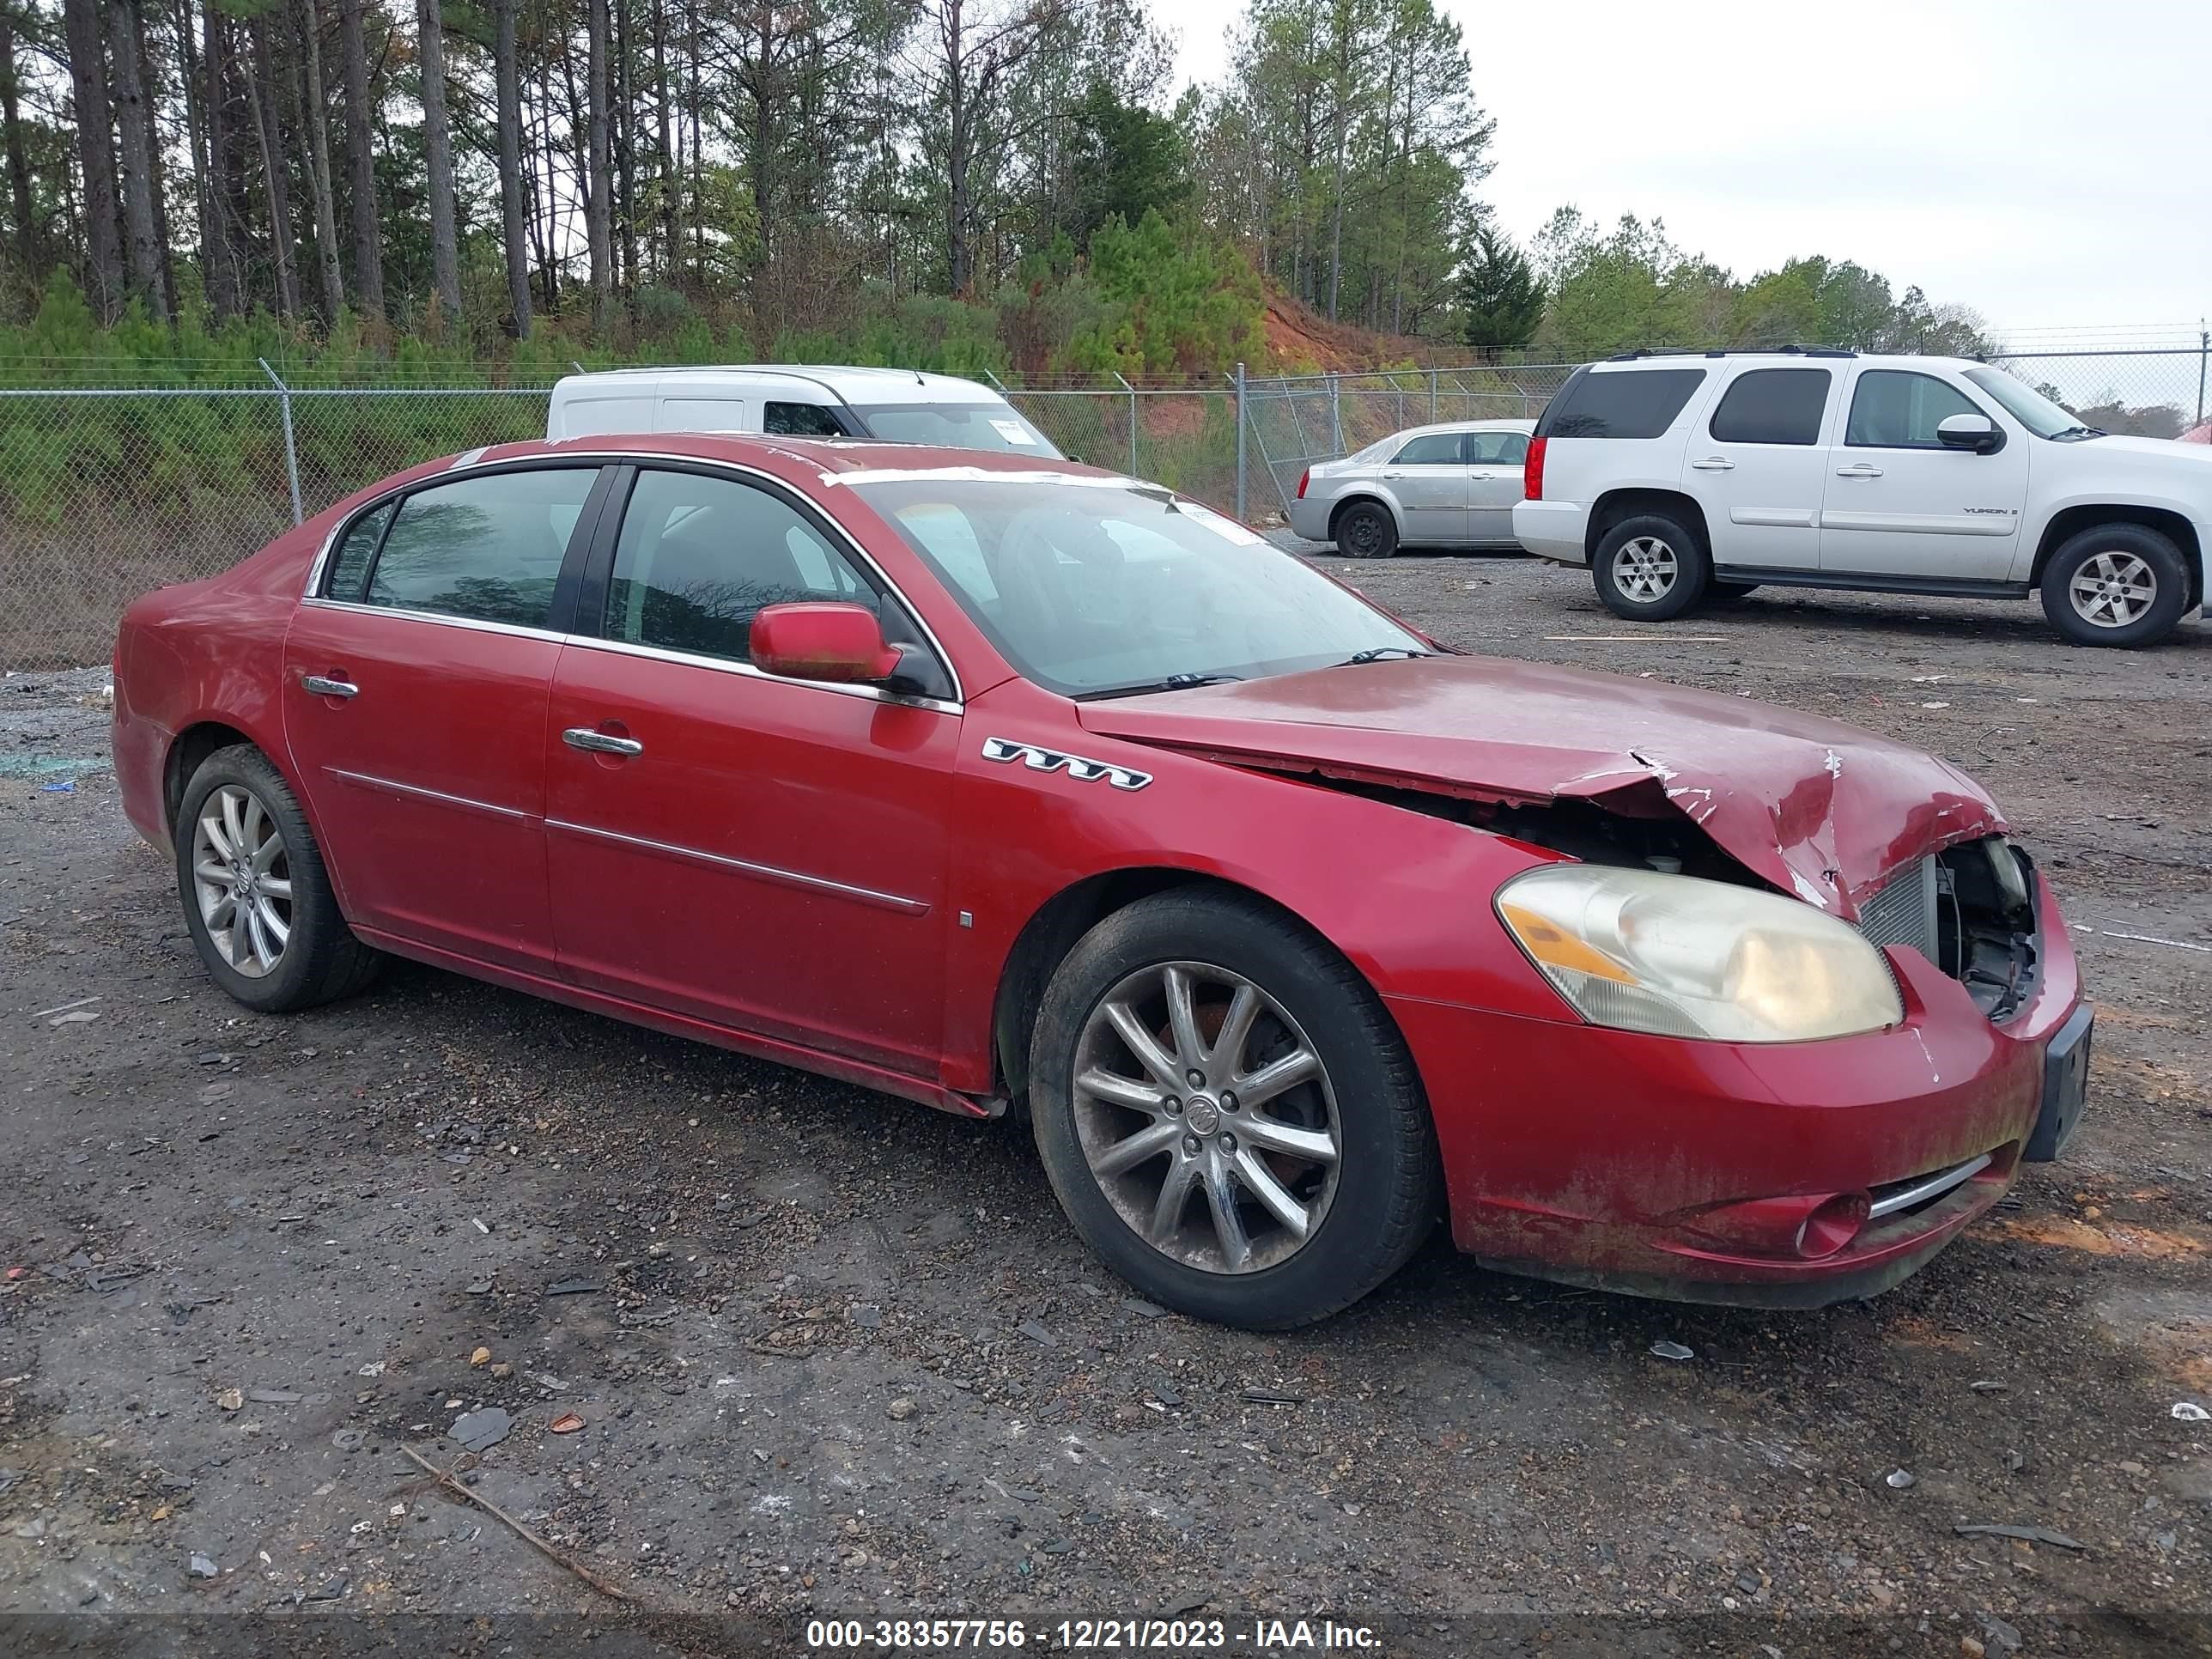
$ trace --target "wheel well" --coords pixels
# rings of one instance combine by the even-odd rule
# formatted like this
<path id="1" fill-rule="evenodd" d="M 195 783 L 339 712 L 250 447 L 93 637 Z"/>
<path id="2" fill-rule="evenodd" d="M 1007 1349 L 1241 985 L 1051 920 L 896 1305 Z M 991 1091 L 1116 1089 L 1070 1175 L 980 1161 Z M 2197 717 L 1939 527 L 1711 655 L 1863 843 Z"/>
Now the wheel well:
<path id="1" fill-rule="evenodd" d="M 163 796 L 165 827 L 173 829 L 179 807 L 191 778 L 204 762 L 219 750 L 239 744 L 251 744 L 252 739 L 242 732 L 222 723 L 210 721 L 187 727 L 173 740 L 165 763 Z"/>
<path id="2" fill-rule="evenodd" d="M 2183 554 L 2191 604 L 2203 600 L 2202 550 L 2194 525 L 2179 513 L 2145 506 L 2089 504 L 2067 507 L 2052 516 L 2040 539 L 2030 574 L 2030 585 L 2039 584 L 2050 561 L 2060 546 L 2081 532 L 2102 525 L 2125 522 L 2156 531 L 2172 539 Z"/>
<path id="3" fill-rule="evenodd" d="M 1664 512 L 1685 522 L 1708 550 L 1711 544 L 1704 513 L 1694 499 L 1678 492 L 1653 489 L 1622 489 L 1603 494 L 1594 502 L 1589 519 L 1585 541 L 1585 558 L 1593 562 L 1599 544 L 1610 530 L 1626 519 L 1647 512 Z"/>
<path id="4" fill-rule="evenodd" d="M 1328 523 L 1330 536 L 1333 540 L 1342 519 L 1353 506 L 1371 505 L 1379 507 L 1395 523 L 1395 514 L 1387 501 L 1378 495 L 1371 494 L 1355 494 L 1340 500 L 1331 509 Z"/>
<path id="5" fill-rule="evenodd" d="M 1237 883 L 1175 867 L 1139 867 L 1109 872 L 1081 880 L 1049 898 L 1024 926 L 1009 954 L 1000 981 L 994 1012 L 994 1048 L 1001 1088 L 1008 1098 L 1018 1098 L 1027 1087 L 1030 1039 L 1046 988 L 1060 964 L 1088 931 L 1106 916 L 1137 901 L 1171 889 L 1200 886 L 1243 896 L 1271 907 L 1308 930 L 1311 925 L 1265 895 Z"/>

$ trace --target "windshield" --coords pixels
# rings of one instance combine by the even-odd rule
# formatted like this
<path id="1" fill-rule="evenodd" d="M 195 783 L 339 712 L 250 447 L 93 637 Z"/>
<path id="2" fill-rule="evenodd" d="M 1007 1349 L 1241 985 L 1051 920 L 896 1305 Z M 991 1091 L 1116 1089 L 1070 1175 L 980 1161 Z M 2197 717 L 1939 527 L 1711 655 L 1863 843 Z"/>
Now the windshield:
<path id="1" fill-rule="evenodd" d="M 2098 435 L 2081 423 L 2075 415 L 2006 372 L 1984 368 L 1965 369 L 1965 377 L 1996 400 L 2036 436 L 2048 440 L 2063 434 L 2069 437 Z"/>
<path id="2" fill-rule="evenodd" d="M 1421 641 L 1352 593 L 1243 526 L 1194 503 L 1118 480 L 917 476 L 859 483 L 855 491 L 892 525 L 1024 677 L 1065 696 L 1085 696 L 1219 678 L 1249 678 L 1321 667 L 1376 648 L 1425 653 Z"/>
<path id="3" fill-rule="evenodd" d="M 1004 403 L 935 404 L 852 405 L 871 435 L 890 441 L 1064 459 L 1061 453 L 1041 432 Z"/>

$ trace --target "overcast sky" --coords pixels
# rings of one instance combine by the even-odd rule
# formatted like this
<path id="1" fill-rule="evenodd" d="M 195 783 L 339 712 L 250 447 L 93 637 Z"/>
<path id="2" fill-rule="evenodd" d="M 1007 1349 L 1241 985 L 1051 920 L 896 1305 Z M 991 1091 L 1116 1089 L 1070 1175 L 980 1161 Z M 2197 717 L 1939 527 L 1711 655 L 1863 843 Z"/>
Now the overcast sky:
<path id="1" fill-rule="evenodd" d="M 1904 286 L 1978 308 L 2008 343 L 2178 343 L 2212 307 L 2212 0 L 2008 0 L 1740 4 L 1737 0 L 1438 0 L 1460 22 L 1471 52 L 1477 98 L 1497 120 L 1493 172 L 1480 192 L 1522 241 L 1565 202 L 1608 222 L 1624 212 L 1663 218 L 1674 242 L 1745 276 L 1813 252 L 1857 259 Z M 1180 30 L 1185 76 L 1218 78 L 1243 0 L 1175 0 L 1158 12 Z"/>

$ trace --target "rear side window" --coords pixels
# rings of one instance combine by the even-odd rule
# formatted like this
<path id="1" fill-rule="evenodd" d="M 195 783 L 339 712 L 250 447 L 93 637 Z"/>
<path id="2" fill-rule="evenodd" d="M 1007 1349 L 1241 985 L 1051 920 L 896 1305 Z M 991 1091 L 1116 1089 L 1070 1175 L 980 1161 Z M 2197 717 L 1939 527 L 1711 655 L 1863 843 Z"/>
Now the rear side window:
<path id="1" fill-rule="evenodd" d="M 833 437 L 848 435 L 830 410 L 818 404 L 770 401 L 764 405 L 763 430 L 766 434 Z"/>
<path id="2" fill-rule="evenodd" d="M 1913 371 L 1869 370 L 1861 374 L 1855 387 L 1845 439 L 1847 446 L 1899 448 L 1941 448 L 1936 429 L 1941 421 L 1954 415 L 1985 412 L 1950 384 L 1934 376 Z"/>
<path id="3" fill-rule="evenodd" d="M 1645 439 L 1660 436 L 1668 428 L 1706 377 L 1703 368 L 1582 372 L 1574 376 L 1547 410 L 1538 427 L 1538 435 L 1572 438 Z"/>
<path id="4" fill-rule="evenodd" d="M 1467 459 L 1473 465 L 1521 466 L 1525 460 L 1529 439 L 1526 434 L 1510 430 L 1485 430 L 1467 433 Z"/>
<path id="5" fill-rule="evenodd" d="M 546 627 L 566 549 L 597 475 L 595 467 L 567 467 L 487 475 L 417 491 L 404 498 L 375 557 L 363 598 L 370 605 L 535 628 Z"/>
<path id="6" fill-rule="evenodd" d="M 386 525 L 391 521 L 395 504 L 387 502 L 356 520 L 333 553 L 324 591 L 329 598 L 357 603 L 363 599 L 370 568 Z"/>
<path id="7" fill-rule="evenodd" d="M 649 469 L 639 474 L 623 518 L 609 586 L 603 632 L 627 642 L 743 662 L 749 660 L 751 618 L 766 605 L 799 600 L 848 601 L 879 609 L 877 591 L 822 532 L 780 496 L 732 479 Z"/>
<path id="8" fill-rule="evenodd" d="M 1423 434 L 1409 441 L 1395 453 L 1391 464 L 1401 465 L 1455 465 L 1462 463 L 1462 436 L 1459 433 Z"/>
<path id="9" fill-rule="evenodd" d="M 1807 446 L 1817 443 L 1832 381 L 1831 372 L 1821 368 L 1776 368 L 1749 371 L 1738 376 L 1729 386 L 1711 418 L 1709 433 L 1718 442 Z"/>

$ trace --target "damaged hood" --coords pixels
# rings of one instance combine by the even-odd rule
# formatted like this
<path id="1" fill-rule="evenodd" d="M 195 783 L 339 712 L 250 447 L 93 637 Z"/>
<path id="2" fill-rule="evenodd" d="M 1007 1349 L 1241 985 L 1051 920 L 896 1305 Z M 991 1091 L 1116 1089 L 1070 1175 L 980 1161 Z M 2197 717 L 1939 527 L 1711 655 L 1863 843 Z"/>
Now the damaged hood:
<path id="1" fill-rule="evenodd" d="M 1079 705 L 1081 724 L 1094 732 L 1243 764 L 1517 805 L 1574 799 L 1636 817 L 1686 817 L 1735 860 L 1779 889 L 1845 917 L 1897 870 L 1930 851 L 2002 830 L 2002 816 L 1984 790 L 1948 763 L 1861 729 L 1757 702 L 1644 680 L 1495 658 L 1441 656 L 1358 665 Z"/>

